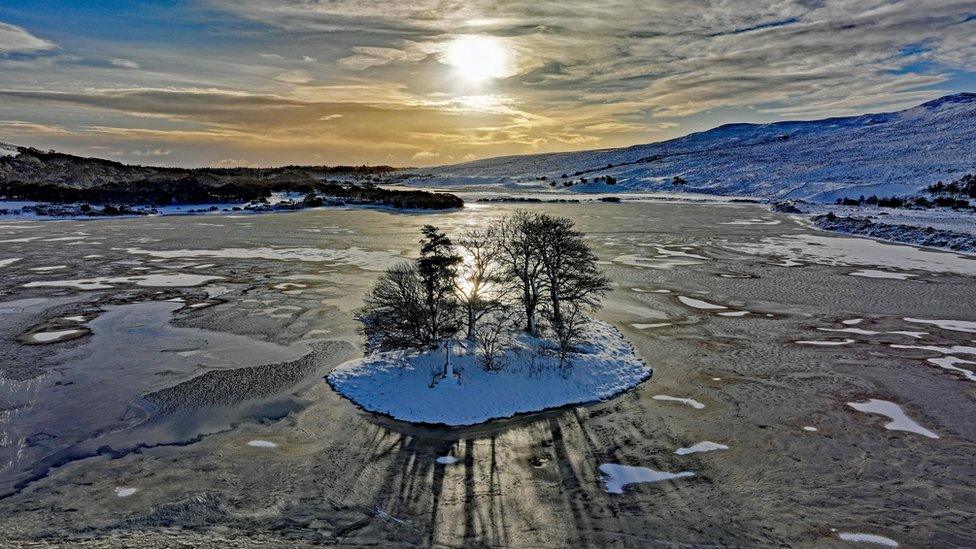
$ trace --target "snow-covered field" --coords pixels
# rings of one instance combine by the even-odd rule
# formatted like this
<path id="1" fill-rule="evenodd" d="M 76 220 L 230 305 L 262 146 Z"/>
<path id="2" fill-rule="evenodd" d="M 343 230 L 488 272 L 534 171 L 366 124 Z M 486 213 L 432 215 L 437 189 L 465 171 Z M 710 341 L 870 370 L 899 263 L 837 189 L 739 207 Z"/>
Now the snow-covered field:
<path id="1" fill-rule="evenodd" d="M 331 372 L 327 379 L 335 390 L 367 410 L 388 415 L 403 421 L 456 426 L 477 424 L 488 420 L 564 406 L 604 400 L 636 386 L 651 375 L 651 369 L 640 359 L 620 332 L 605 322 L 593 320 L 587 325 L 585 343 L 570 359 L 572 366 L 565 373 L 559 369 L 557 356 L 538 352 L 544 341 L 519 336 L 502 358 L 503 369 L 489 372 L 483 369 L 476 354 L 457 346 L 451 360 L 455 370 L 462 372 L 456 379 L 442 379 L 431 388 L 434 375 L 442 371 L 445 359 L 443 350 L 420 353 L 403 351 L 377 353 L 343 364 Z"/>

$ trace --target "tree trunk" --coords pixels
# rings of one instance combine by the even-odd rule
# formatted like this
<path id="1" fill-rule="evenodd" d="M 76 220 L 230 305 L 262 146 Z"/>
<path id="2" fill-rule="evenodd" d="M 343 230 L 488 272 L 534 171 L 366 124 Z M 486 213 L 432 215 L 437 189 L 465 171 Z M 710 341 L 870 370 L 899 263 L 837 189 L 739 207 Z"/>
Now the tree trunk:
<path id="1" fill-rule="evenodd" d="M 454 375 L 453 366 L 451 362 L 451 341 L 449 338 L 445 343 L 446 360 L 444 367 L 444 379 L 451 381 L 454 379 Z"/>
<path id="2" fill-rule="evenodd" d="M 470 341 L 474 341 L 476 338 L 476 321 L 475 308 L 474 304 L 468 304 L 467 310 L 468 314 L 467 331 L 467 339 Z"/>

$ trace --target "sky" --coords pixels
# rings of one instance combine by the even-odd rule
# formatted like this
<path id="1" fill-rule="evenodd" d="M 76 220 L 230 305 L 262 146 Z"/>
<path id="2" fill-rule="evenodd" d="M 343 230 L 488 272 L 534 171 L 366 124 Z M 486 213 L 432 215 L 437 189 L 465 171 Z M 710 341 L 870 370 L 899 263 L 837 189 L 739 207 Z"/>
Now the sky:
<path id="1" fill-rule="evenodd" d="M 0 5 L 0 141 L 142 164 L 193 166 L 328 164 L 431 166 L 501 155 L 616 147 L 667 139 L 728 123 L 821 118 L 905 108 L 952 92 L 976 91 L 976 0 L 769 0 L 507 0 L 423 0 L 396 2 L 373 0 L 1 0 Z"/>

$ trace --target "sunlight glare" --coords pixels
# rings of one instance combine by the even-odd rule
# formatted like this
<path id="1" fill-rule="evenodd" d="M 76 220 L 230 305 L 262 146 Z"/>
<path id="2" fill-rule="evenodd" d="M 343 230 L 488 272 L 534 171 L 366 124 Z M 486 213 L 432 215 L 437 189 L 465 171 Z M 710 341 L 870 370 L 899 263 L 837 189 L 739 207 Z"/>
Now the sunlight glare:
<path id="1" fill-rule="evenodd" d="M 470 35 L 457 38 L 448 45 L 443 61 L 456 69 L 460 76 L 469 81 L 479 82 L 492 78 L 501 78 L 509 75 L 509 57 L 508 53 L 500 40 L 494 37 L 477 35 Z"/>

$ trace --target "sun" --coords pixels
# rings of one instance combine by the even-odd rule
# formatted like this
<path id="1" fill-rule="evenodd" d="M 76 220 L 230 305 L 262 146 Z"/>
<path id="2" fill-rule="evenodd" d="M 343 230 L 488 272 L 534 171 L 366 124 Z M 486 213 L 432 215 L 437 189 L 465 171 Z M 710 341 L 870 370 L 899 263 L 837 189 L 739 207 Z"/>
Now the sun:
<path id="1" fill-rule="evenodd" d="M 473 82 L 480 82 L 493 78 L 499 78 L 509 76 L 509 55 L 503 43 L 498 39 L 493 37 L 480 35 L 469 35 L 457 38 L 448 44 L 443 60 L 447 64 L 455 68 L 460 76 L 466 80 Z"/>

